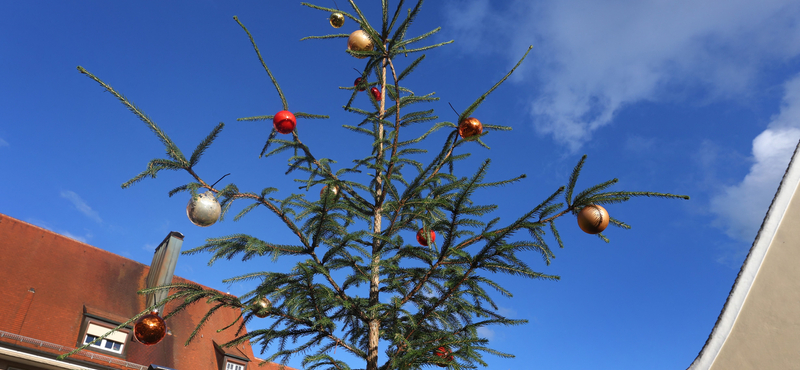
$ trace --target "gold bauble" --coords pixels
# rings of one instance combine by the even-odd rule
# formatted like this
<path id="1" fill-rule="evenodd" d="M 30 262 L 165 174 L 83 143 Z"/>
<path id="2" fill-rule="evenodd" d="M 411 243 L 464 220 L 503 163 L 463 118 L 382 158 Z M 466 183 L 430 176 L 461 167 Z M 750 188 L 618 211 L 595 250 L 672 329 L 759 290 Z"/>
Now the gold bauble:
<path id="1" fill-rule="evenodd" d="M 467 138 L 481 134 L 483 129 L 481 122 L 477 118 L 469 117 L 460 122 L 458 128 L 459 135 L 463 138 Z"/>
<path id="2" fill-rule="evenodd" d="M 192 223 L 198 226 L 205 227 L 212 225 L 217 221 L 221 213 L 221 208 L 219 203 L 212 192 L 210 190 L 204 193 L 192 197 L 192 198 L 187 205 L 186 211 L 188 217 Z"/>
<path id="3" fill-rule="evenodd" d="M 343 14 L 339 12 L 335 12 L 330 15 L 329 20 L 331 26 L 335 28 L 339 28 L 343 26 L 345 21 L 345 18 Z"/>
<path id="4" fill-rule="evenodd" d="M 578 214 L 577 220 L 580 229 L 589 234 L 598 234 L 607 228 L 610 219 L 607 210 L 601 206 L 592 204 L 584 207 Z"/>
<path id="5" fill-rule="evenodd" d="M 338 199 L 339 194 L 339 190 L 338 186 L 334 186 L 328 190 L 329 189 L 328 185 L 326 185 L 321 189 L 320 194 L 320 198 L 323 199 L 326 192 L 331 192 L 334 198 L 334 199 Z"/>
<path id="6" fill-rule="evenodd" d="M 167 332 L 166 322 L 159 316 L 157 310 L 151 313 L 143 316 L 137 320 L 133 327 L 134 338 L 141 343 L 147 345 L 152 345 L 161 341 L 165 336 Z"/>
<path id="7" fill-rule="evenodd" d="M 365 31 L 361 30 L 356 30 L 349 35 L 348 42 L 348 49 L 355 51 L 371 51 L 373 48 L 373 43 L 370 37 Z M 366 57 L 357 57 L 361 59 Z"/>
<path id="8" fill-rule="evenodd" d="M 252 308 L 254 315 L 260 318 L 265 318 L 269 315 L 268 311 L 271 306 L 271 302 L 265 297 L 263 297 L 257 301 Z"/>

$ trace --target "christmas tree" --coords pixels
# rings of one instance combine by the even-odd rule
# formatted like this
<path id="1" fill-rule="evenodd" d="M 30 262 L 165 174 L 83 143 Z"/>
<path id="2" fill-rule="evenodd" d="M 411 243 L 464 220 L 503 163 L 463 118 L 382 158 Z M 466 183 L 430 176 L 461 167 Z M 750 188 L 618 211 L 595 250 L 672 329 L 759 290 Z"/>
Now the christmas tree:
<path id="1" fill-rule="evenodd" d="M 288 155 L 288 174 L 297 175 L 299 191 L 281 199 L 270 196 L 279 190 L 268 185 L 260 191 L 241 191 L 233 182 L 220 187 L 194 170 L 202 156 L 225 126 L 219 123 L 187 158 L 163 130 L 127 98 L 80 66 L 78 70 L 100 84 L 150 127 L 166 148 L 167 158 L 152 159 L 145 170 L 124 184 L 124 188 L 164 170 L 186 171 L 191 181 L 168 192 L 170 197 L 186 191 L 192 195 L 186 214 L 198 226 L 210 226 L 229 212 L 234 203 L 247 203 L 233 218 L 237 220 L 260 206 L 266 208 L 276 220 L 297 237 L 294 245 L 274 244 L 263 234 L 235 234 L 207 240 L 205 244 L 183 253 L 211 253 L 210 260 L 301 257 L 290 273 L 261 272 L 232 277 L 224 282 L 255 281 L 258 287 L 239 297 L 187 283 L 143 290 L 142 295 L 167 290 L 169 295 L 123 325 L 134 321 L 167 301 L 179 303 L 163 317 L 167 319 L 192 304 L 208 301 L 212 306 L 186 344 L 215 312 L 222 308 L 242 309 L 242 315 L 226 329 L 242 332 L 229 346 L 249 340 L 269 353 L 268 361 L 286 362 L 293 355 L 301 355 L 306 369 L 417 369 L 433 365 L 455 369 L 486 366 L 482 355 L 513 356 L 489 347 L 489 340 L 478 335 L 478 328 L 494 325 L 520 325 L 526 322 L 501 315 L 488 290 L 510 297 L 513 293 L 488 277 L 490 273 L 505 273 L 521 278 L 558 280 L 558 276 L 536 272 L 518 254 L 531 251 L 540 254 L 546 265 L 554 256 L 550 245 L 563 246 L 555 221 L 563 216 L 576 215 L 580 229 L 608 241 L 602 232 L 609 224 L 626 229 L 630 226 L 609 216 L 603 205 L 625 202 L 633 197 L 689 198 L 685 196 L 651 192 L 611 191 L 616 178 L 578 191 L 575 187 L 586 157 L 581 158 L 565 183 L 510 223 L 488 215 L 498 207 L 474 196 L 477 190 L 503 186 L 522 181 L 525 175 L 497 182 L 484 181 L 491 161 L 487 160 L 474 169 L 459 163 L 469 157 L 469 150 L 489 147 L 484 140 L 489 132 L 511 129 L 473 116 L 479 106 L 521 65 L 527 52 L 506 75 L 462 111 L 454 122 L 439 119 L 432 109 L 416 108 L 439 101 L 433 93 L 418 95 L 404 85 L 404 79 L 417 70 L 426 55 L 421 53 L 450 43 L 424 44 L 439 28 L 420 35 L 407 36 L 407 31 L 421 10 L 422 0 L 405 10 L 403 0 L 392 6 L 381 0 L 382 18 L 370 23 L 353 0 L 349 0 L 352 12 L 302 3 L 330 15 L 330 25 L 337 29 L 350 20 L 361 27 L 356 32 L 309 37 L 305 39 L 347 39 L 347 53 L 364 61 L 354 85 L 341 87 L 352 92 L 343 109 L 353 114 L 353 122 L 342 127 L 368 136 L 363 155 L 350 166 L 340 166 L 332 159 L 318 157 L 301 139 L 303 119 L 325 119 L 329 116 L 290 110 L 286 97 L 248 29 L 234 17 L 249 38 L 280 99 L 274 114 L 238 119 L 244 121 L 272 121 L 273 129 L 259 155 L 266 157 Z M 268 329 L 242 331 L 248 322 L 261 319 L 270 320 Z M 370 108 L 358 107 L 355 98 L 369 89 Z M 337 348 L 364 362 L 350 363 L 335 355 Z M 432 147 L 436 148 L 426 162 L 415 159 Z M 410 135 L 412 125 L 426 128 L 422 135 Z"/>

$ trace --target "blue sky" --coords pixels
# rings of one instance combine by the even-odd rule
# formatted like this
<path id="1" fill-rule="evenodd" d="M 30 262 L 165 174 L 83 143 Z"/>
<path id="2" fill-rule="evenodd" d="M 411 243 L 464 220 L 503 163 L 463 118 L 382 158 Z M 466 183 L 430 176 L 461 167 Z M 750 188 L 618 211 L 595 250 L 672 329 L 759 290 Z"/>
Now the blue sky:
<path id="1" fill-rule="evenodd" d="M 566 246 L 549 267 L 533 254 L 525 257 L 536 270 L 563 277 L 558 283 L 497 277 L 515 296 L 497 299 L 503 313 L 530 321 L 519 327 L 483 330 L 495 348 L 517 355 L 513 360 L 487 356 L 490 369 L 671 369 L 688 367 L 705 342 L 760 225 L 800 135 L 800 7 L 797 1 L 651 1 L 524 1 L 429 1 L 410 33 L 417 35 L 441 25 L 444 29 L 428 43 L 452 39 L 456 42 L 432 52 L 406 85 L 419 94 L 435 91 L 442 100 L 432 106 L 443 120 L 455 120 L 447 102 L 462 110 L 506 73 L 531 44 L 535 47 L 522 67 L 473 114 L 483 122 L 513 126 L 513 133 L 492 133 L 485 140 L 492 150 L 470 147 L 475 159 L 460 165 L 460 174 L 470 174 L 482 158 L 494 159 L 489 179 L 499 180 L 526 172 L 528 178 L 518 184 L 477 194 L 479 201 L 501 206 L 495 215 L 511 221 L 565 183 L 572 167 L 585 152 L 589 157 L 578 188 L 619 177 L 617 189 L 658 191 L 691 195 L 691 201 L 640 199 L 607 208 L 611 215 L 633 225 L 633 230 L 609 229 L 610 245 L 580 231 L 571 216 L 558 221 Z M 168 198 L 167 191 L 190 180 L 187 174 L 167 173 L 124 190 L 119 185 L 142 171 L 149 160 L 164 155 L 163 147 L 145 125 L 96 84 L 76 71 L 79 64 L 131 99 L 163 128 L 186 154 L 220 121 L 227 126 L 196 169 L 211 183 L 225 174 L 244 191 L 278 186 L 282 197 L 298 189 L 284 173 L 287 156 L 257 159 L 270 128 L 267 122 L 237 122 L 235 118 L 277 113 L 281 103 L 240 27 L 231 19 L 234 14 L 250 29 L 289 101 L 290 110 L 332 115 L 330 120 L 297 122 L 302 139 L 320 156 L 337 159 L 342 166 L 367 151 L 368 141 L 339 127 L 356 119 L 340 109 L 350 96 L 338 86 L 350 86 L 364 62 L 345 54 L 346 40 L 299 41 L 300 37 L 333 33 L 325 14 L 288 1 L 196 2 L 0 2 L 0 162 L 0 212 L 147 264 L 156 245 L 172 230 L 185 234 L 184 250 L 201 245 L 206 238 L 247 231 L 275 243 L 291 243 L 291 236 L 270 213 L 259 209 L 238 223 L 229 220 L 205 229 L 193 226 L 185 216 L 186 194 Z M 222 261 L 208 268 L 206 254 L 180 258 L 178 275 L 238 295 L 250 287 L 222 284 L 221 279 L 252 271 L 285 270 L 290 263 Z M 378 1 L 363 3 L 367 17 L 379 17 Z M 444 133 L 425 141 L 428 149 L 437 150 Z M 360 95 L 355 106 L 368 107 L 366 95 Z M 357 29 L 349 19 L 341 32 Z M 287 365 L 299 367 L 299 357 Z"/>

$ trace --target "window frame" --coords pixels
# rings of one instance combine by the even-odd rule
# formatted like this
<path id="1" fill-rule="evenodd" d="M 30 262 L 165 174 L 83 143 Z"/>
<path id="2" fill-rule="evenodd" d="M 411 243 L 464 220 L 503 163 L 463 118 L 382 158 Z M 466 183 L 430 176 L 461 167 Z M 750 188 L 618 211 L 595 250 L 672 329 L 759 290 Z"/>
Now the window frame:
<path id="1" fill-rule="evenodd" d="M 94 344 L 90 344 L 86 349 L 98 352 L 123 359 L 127 358 L 126 357 L 128 345 L 132 340 L 132 331 L 126 326 L 116 331 L 116 333 L 124 334 L 125 338 L 122 342 L 113 339 L 105 338 Z M 88 336 L 93 336 L 95 339 L 112 330 L 119 325 L 109 321 L 103 320 L 86 315 L 78 339 L 77 346 L 82 346 L 88 343 L 87 340 Z M 103 334 L 97 335 L 89 333 L 90 326 L 100 327 L 105 330 Z M 111 348 L 105 348 L 108 342 L 120 344 L 120 350 L 113 350 L 113 343 Z"/>
<path id="2" fill-rule="evenodd" d="M 247 370 L 247 364 L 243 362 L 232 360 L 230 356 L 225 356 L 225 361 L 223 365 L 223 369 L 221 370 Z M 227 369 L 229 364 L 236 366 L 239 366 L 240 368 L 231 369 Z"/>

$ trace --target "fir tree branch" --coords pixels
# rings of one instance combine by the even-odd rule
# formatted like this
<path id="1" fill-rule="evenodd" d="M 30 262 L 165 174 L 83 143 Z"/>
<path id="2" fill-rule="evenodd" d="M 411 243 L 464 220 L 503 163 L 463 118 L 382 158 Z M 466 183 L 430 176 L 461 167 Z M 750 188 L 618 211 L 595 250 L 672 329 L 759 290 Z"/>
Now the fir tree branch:
<path id="1" fill-rule="evenodd" d="M 486 98 L 486 97 L 498 87 L 519 67 L 533 47 L 530 45 L 528 49 L 523 56 L 515 66 L 499 81 L 491 88 L 468 107 L 463 111 L 459 117 L 459 122 L 471 116 L 471 115 Z"/>
<path id="2" fill-rule="evenodd" d="M 195 166 L 204 152 L 218 135 L 224 127 L 224 123 L 220 122 L 204 140 L 200 143 L 198 145 L 192 154 L 189 161 L 189 166 Z"/>
<path id="3" fill-rule="evenodd" d="M 257 55 L 260 62 L 270 78 L 278 93 L 283 105 L 283 110 L 288 110 L 288 105 L 284 95 L 279 85 L 264 61 L 262 56 L 254 39 L 250 33 L 247 29 L 239 20 L 237 16 L 232 17 L 242 28 L 246 32 Z"/>
<path id="4" fill-rule="evenodd" d="M 189 165 L 185 158 L 177 146 L 172 141 L 152 120 L 130 101 L 111 87 L 79 65 L 78 70 L 98 83 L 113 95 L 141 120 L 146 123 L 151 130 L 157 135 L 159 139 L 166 147 L 167 155 L 182 166 L 187 168 Z"/>

